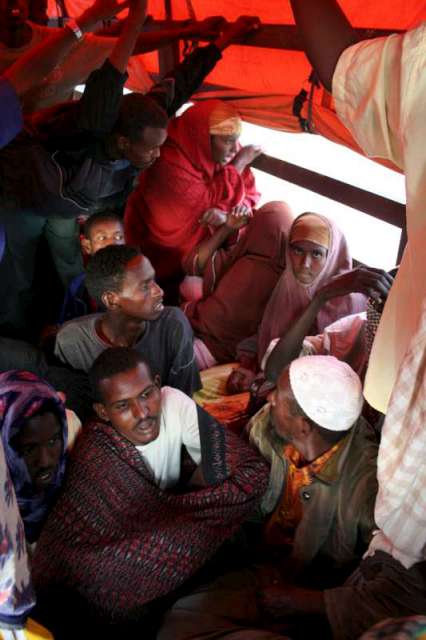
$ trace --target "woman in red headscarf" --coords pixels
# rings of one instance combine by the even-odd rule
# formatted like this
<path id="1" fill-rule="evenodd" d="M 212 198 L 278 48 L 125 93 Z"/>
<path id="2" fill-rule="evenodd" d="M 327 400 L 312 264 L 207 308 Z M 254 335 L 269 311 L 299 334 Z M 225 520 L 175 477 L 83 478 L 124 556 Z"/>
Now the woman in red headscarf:
<path id="1" fill-rule="evenodd" d="M 250 213 L 260 197 L 256 190 L 254 178 L 248 166 L 260 152 L 260 148 L 252 146 L 238 148 L 238 140 L 241 129 L 241 121 L 235 108 L 215 99 L 196 104 L 170 123 L 169 136 L 161 151 L 161 156 L 155 164 L 141 176 L 139 185 L 128 201 L 125 216 L 125 227 L 126 241 L 139 247 L 152 263 L 160 282 L 183 278 L 182 259 L 209 234 L 209 227 L 222 224 L 226 220 L 225 216 L 237 206 L 242 206 Z"/>

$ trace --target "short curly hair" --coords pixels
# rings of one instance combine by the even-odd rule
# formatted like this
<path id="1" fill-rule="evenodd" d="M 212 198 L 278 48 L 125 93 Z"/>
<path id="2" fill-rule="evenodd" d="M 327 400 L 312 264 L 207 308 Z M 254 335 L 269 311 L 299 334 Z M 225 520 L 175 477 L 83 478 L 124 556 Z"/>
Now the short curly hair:
<path id="1" fill-rule="evenodd" d="M 153 378 L 150 366 L 143 354 L 132 348 L 128 347 L 113 347 L 105 350 L 95 359 L 88 373 L 88 376 L 95 400 L 99 402 L 103 400 L 100 390 L 100 385 L 101 381 L 112 377 L 118 374 L 134 369 L 140 364 L 144 364 L 151 378 Z"/>
<path id="2" fill-rule="evenodd" d="M 127 265 L 138 256 L 142 255 L 139 249 L 126 245 L 111 245 L 101 249 L 94 255 L 89 260 L 86 270 L 86 287 L 90 296 L 101 304 L 103 294 L 108 291 L 120 292 L 122 288 Z"/>
<path id="3" fill-rule="evenodd" d="M 167 129 L 169 121 L 166 111 L 153 99 L 149 96 L 136 93 L 123 95 L 121 102 L 119 115 L 112 131 L 133 141 L 138 141 L 143 130 L 148 127 L 155 128 Z"/>

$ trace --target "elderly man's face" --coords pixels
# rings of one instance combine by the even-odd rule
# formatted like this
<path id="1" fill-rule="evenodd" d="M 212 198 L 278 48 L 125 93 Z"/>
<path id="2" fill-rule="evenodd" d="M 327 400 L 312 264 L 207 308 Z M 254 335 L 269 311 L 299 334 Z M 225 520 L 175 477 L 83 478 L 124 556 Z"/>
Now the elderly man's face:
<path id="1" fill-rule="evenodd" d="M 100 418 L 111 423 L 117 431 L 136 446 L 145 445 L 153 441 L 158 437 L 160 430 L 161 406 L 161 393 L 158 376 L 153 379 L 145 364 L 141 363 L 135 368 L 112 376 L 101 381 L 99 386 L 102 402 L 96 403 L 94 407 Z"/>
<path id="2" fill-rule="evenodd" d="M 289 377 L 289 371 L 287 367 L 282 373 L 278 381 L 276 389 L 267 397 L 271 405 L 271 421 L 277 435 L 281 438 L 291 442 L 295 437 L 298 432 L 298 428 L 303 420 L 302 416 L 297 414 L 294 409 L 298 404 L 291 389 Z"/>

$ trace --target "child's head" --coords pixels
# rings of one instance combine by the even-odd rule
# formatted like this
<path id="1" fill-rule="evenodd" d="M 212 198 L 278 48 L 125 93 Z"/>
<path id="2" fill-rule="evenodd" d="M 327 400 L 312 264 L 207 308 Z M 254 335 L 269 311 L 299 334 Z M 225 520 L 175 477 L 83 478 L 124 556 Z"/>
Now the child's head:
<path id="1" fill-rule="evenodd" d="M 81 242 L 83 252 L 87 255 L 94 255 L 98 250 L 110 245 L 121 245 L 125 244 L 123 223 L 119 215 L 112 211 L 104 211 L 95 213 L 88 218 L 84 224 Z"/>

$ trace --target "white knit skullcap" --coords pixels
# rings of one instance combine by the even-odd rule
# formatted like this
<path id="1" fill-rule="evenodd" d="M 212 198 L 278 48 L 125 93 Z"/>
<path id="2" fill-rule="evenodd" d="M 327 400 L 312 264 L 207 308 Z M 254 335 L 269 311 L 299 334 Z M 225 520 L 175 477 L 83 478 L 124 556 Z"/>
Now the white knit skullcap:
<path id="1" fill-rule="evenodd" d="M 360 416 L 363 403 L 362 386 L 358 376 L 347 363 L 340 361 L 332 356 L 306 356 L 293 361 L 289 368 L 289 376 L 291 389 L 299 405 L 308 417 L 321 427 L 333 431 L 344 431 L 349 429 Z"/>

